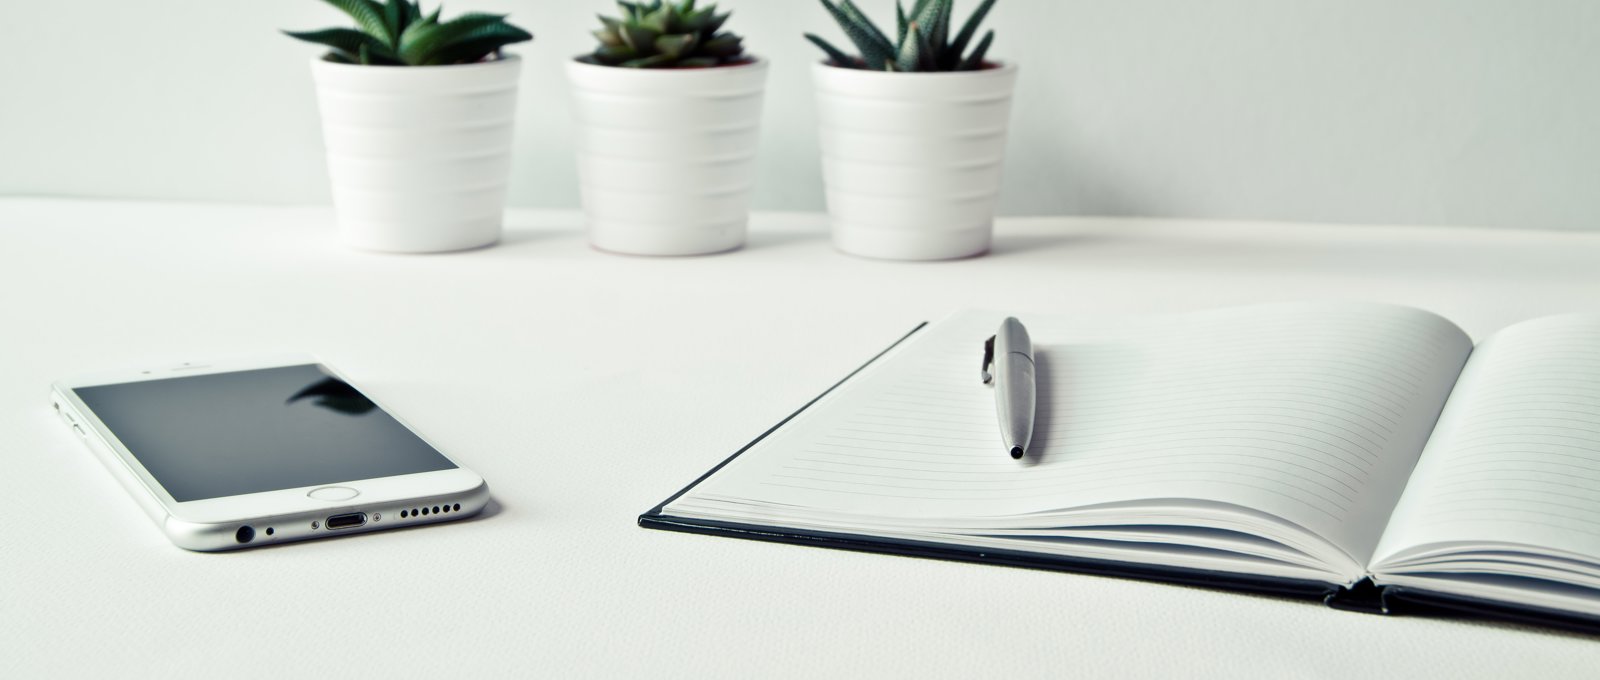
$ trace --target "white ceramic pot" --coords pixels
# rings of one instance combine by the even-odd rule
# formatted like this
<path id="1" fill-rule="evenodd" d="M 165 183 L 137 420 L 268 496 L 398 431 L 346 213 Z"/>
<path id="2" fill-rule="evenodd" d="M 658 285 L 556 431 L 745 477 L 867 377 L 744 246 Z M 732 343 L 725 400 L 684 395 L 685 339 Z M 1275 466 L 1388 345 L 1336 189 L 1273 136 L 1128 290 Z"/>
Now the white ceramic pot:
<path id="1" fill-rule="evenodd" d="M 748 197 L 754 181 L 759 128 L 768 63 L 759 58 L 750 64 L 693 69 L 637 69 L 596 65 L 573 60 L 568 63 L 578 130 L 577 153 L 582 200 L 593 246 L 615 253 L 666 256 L 705 254 L 736 249 L 744 243 L 748 220 Z"/>
<path id="2" fill-rule="evenodd" d="M 453 251 L 490 245 L 500 239 L 511 160 L 517 85 L 521 62 L 513 55 L 496 60 L 462 65 L 414 67 L 364 66 L 313 60 L 312 67 L 317 88 L 333 195 L 342 238 L 350 246 L 368 250 L 415 253 Z"/>
<path id="3" fill-rule="evenodd" d="M 819 108 L 824 178 L 835 246 L 844 252 L 866 257 L 902 260 L 932 260 L 965 257 L 985 253 L 991 245 L 995 207 L 998 198 L 1017 66 L 1010 63 L 982 71 L 926 73 L 883 72 L 840 68 L 820 63 L 812 67 Z"/>

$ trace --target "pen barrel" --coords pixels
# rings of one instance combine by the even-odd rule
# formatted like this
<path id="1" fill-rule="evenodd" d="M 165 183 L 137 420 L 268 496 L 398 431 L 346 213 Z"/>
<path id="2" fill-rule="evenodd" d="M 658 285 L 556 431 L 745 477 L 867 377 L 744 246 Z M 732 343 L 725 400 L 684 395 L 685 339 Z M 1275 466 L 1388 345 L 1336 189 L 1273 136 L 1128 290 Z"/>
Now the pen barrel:
<path id="1" fill-rule="evenodd" d="M 997 413 L 1005 446 L 1008 450 L 1017 447 L 1026 450 L 1030 447 L 1036 413 L 1037 396 L 1034 364 L 1030 357 L 1019 354 L 1009 354 L 1000 358 L 999 379 L 995 389 L 1004 391 L 997 400 Z"/>

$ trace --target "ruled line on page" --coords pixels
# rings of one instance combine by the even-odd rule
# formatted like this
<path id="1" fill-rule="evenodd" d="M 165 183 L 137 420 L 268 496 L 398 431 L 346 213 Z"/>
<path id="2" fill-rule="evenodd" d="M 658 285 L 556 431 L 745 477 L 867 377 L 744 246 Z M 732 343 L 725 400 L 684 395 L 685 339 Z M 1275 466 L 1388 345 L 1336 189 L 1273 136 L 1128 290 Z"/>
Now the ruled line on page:
<path id="1" fill-rule="evenodd" d="M 1436 316 L 1399 308 L 1315 304 L 1207 313 L 1096 325 L 1065 317 L 1023 318 L 1034 340 L 1040 378 L 1038 419 L 1028 459 L 1021 464 L 1002 455 L 992 390 L 979 381 L 979 351 L 1000 317 L 978 312 L 935 324 L 915 341 L 708 480 L 705 493 L 763 504 L 831 512 L 941 517 L 994 516 L 1145 499 L 1208 499 L 1278 516 L 1346 544 L 1375 537 L 1382 525 L 1349 519 L 1393 503 L 1409 466 L 1471 345 L 1462 332 Z"/>
<path id="2" fill-rule="evenodd" d="M 1365 433 L 1337 423 L 1326 423 L 1327 430 L 1296 423 L 1304 420 L 1293 415 L 1234 409 L 1223 411 L 1208 409 L 1205 414 L 1155 419 L 1147 417 L 1129 418 L 1096 418 L 1093 424 L 1079 429 L 1086 436 L 1101 433 L 1127 432 L 1131 426 L 1146 434 L 1166 431 L 1187 432 L 1203 421 L 1218 429 L 1228 426 L 1247 426 L 1236 430 L 1287 433 L 1274 428 L 1299 427 L 1307 431 L 1338 439 L 1353 446 L 1380 447 L 1380 442 L 1372 438 L 1373 432 Z M 868 420 L 853 418 L 840 427 L 840 431 L 871 433 L 910 434 L 898 430 L 913 430 L 920 437 L 974 438 L 992 443 L 994 424 L 988 424 L 965 427 L 943 427 L 926 422 L 910 423 L 888 420 Z"/>
<path id="3" fill-rule="evenodd" d="M 996 469 L 977 471 L 933 470 L 915 467 L 866 465 L 855 460 L 847 461 L 797 457 L 793 461 L 801 461 L 824 465 L 886 469 L 933 474 L 956 475 L 947 479 L 956 482 L 994 482 L 1011 483 L 1026 474 L 1029 480 L 1070 480 L 1078 477 L 1055 471 L 1034 471 L 1013 466 L 1009 469 Z M 1105 471 L 1121 471 L 1142 469 L 1165 468 L 1175 464 L 1208 465 L 1220 459 L 1246 459 L 1253 462 L 1235 463 L 1240 466 L 1272 471 L 1280 464 L 1286 464 L 1281 458 L 1260 454 L 1228 453 L 1212 455 L 1200 460 L 1184 454 L 1167 454 L 1143 457 L 1131 460 L 1101 461 Z M 1354 500 L 1343 492 L 1357 493 L 1358 479 L 1341 479 L 1335 474 L 1347 474 L 1340 470 L 1324 471 L 1302 463 L 1286 462 L 1310 474 L 1320 477 L 1318 486 L 1349 501 Z M 852 470 L 840 470 L 805 468 L 819 472 L 831 472 L 848 476 L 858 474 Z M 979 475 L 997 475 L 1003 479 L 985 479 Z M 1324 480 L 1340 487 L 1344 492 L 1322 483 Z M 918 479 L 944 479 L 931 477 Z M 784 466 L 791 469 L 795 466 Z"/>
<path id="4" fill-rule="evenodd" d="M 1481 344 L 1467 368 L 1428 448 L 1403 505 L 1408 520 L 1395 542 L 1444 541 L 1500 541 L 1534 545 L 1600 557 L 1600 460 L 1600 360 L 1600 316 L 1566 316 L 1535 320 L 1504 329 Z"/>
<path id="5" fill-rule="evenodd" d="M 1280 448 L 1253 446 L 1253 450 L 1272 453 L 1277 455 L 1210 455 L 1196 451 L 1172 452 L 1137 452 L 1116 456 L 1101 455 L 1099 461 L 1089 456 L 1070 465 L 1040 466 L 1046 469 L 1027 469 L 1028 474 L 1015 478 L 1033 480 L 1047 479 L 1070 480 L 1072 484 L 1092 486 L 1101 480 L 1125 476 L 1131 471 L 1138 473 L 1163 473 L 1178 470 L 1183 466 L 1193 466 L 1196 471 L 1223 469 L 1239 472 L 1259 470 L 1272 470 L 1282 473 L 1284 485 L 1295 490 L 1311 492 L 1323 491 L 1339 497 L 1344 501 L 1337 504 L 1341 510 L 1346 510 L 1354 499 L 1320 479 L 1308 475 L 1317 475 L 1343 486 L 1351 492 L 1358 491 L 1352 485 L 1332 478 L 1325 472 L 1306 465 L 1304 459 L 1292 459 L 1282 454 Z M 923 457 L 959 458 L 962 454 L 922 452 Z M 1332 469 L 1357 481 L 1359 473 L 1336 467 Z M 1148 464 L 1149 460 L 1161 460 L 1160 464 Z M 985 449 L 993 453 L 999 449 Z"/>
<path id="6" fill-rule="evenodd" d="M 1337 521 L 1339 517 L 1320 504 L 1309 502 L 1305 498 L 1288 493 L 1276 485 L 1252 484 L 1239 481 L 1237 476 L 1229 475 L 1224 477 L 1207 479 L 1208 483 L 1266 494 L 1277 497 L 1286 502 L 1316 513 L 1328 519 Z M 1058 498 L 1060 493 L 1054 491 L 1043 493 L 1006 494 L 981 496 L 971 495 L 945 496 L 942 500 L 979 501 L 1038 499 Z M 921 500 L 940 500 L 940 497 L 927 495 L 933 491 L 926 490 L 913 494 L 896 494 L 881 490 L 857 490 L 849 492 L 853 494 Z M 787 487 L 812 491 L 840 492 L 834 485 L 819 486 L 769 481 L 763 481 L 762 486 Z M 1143 482 L 1135 481 L 1126 483 L 1107 485 L 1107 489 L 1137 489 Z M 774 475 L 776 479 L 783 475 Z"/>
<path id="7" fill-rule="evenodd" d="M 1497 522 L 1516 527 L 1535 527 L 1557 533 L 1585 537 L 1600 540 L 1600 531 L 1586 526 L 1571 526 L 1565 523 L 1549 520 L 1550 513 L 1531 510 L 1502 510 L 1496 519 Z M 1437 527 L 1460 526 L 1469 530 L 1481 528 L 1482 519 L 1452 514 L 1452 515 L 1429 518 L 1429 523 Z M 1514 512 L 1544 519 L 1534 519 L 1505 516 Z"/>
<path id="8" fill-rule="evenodd" d="M 839 478 L 838 473 L 810 470 L 811 474 L 798 474 L 795 466 L 784 466 L 789 473 L 775 476 L 796 479 L 847 484 L 866 484 L 891 488 L 954 492 L 1029 491 L 1044 489 L 1055 489 L 1077 483 L 1076 479 L 1058 479 L 1032 478 L 1021 480 L 922 479 L 900 475 L 888 475 L 869 473 L 855 473 L 849 476 L 871 477 L 882 481 L 865 482 Z M 1273 474 L 1258 474 L 1258 472 L 1277 472 L 1276 467 L 1236 464 L 1228 474 L 1236 480 L 1242 478 L 1277 481 L 1278 477 Z M 1146 477 L 1152 474 L 1215 474 L 1208 470 L 1184 471 L 1168 467 L 1155 472 L 1126 470 L 1121 474 L 1102 477 L 1099 481 L 1130 480 Z M 1321 500 L 1324 508 L 1330 505 L 1338 506 L 1339 502 L 1315 490 L 1298 488 L 1296 492 L 1308 494 Z M 1001 488 L 977 488 L 976 484 L 1001 484 Z M 1348 502 L 1350 498 L 1329 489 L 1322 489 Z M 933 486 L 932 483 L 950 483 L 954 486 Z M 1279 487 L 1279 491 L 1288 491 Z"/>

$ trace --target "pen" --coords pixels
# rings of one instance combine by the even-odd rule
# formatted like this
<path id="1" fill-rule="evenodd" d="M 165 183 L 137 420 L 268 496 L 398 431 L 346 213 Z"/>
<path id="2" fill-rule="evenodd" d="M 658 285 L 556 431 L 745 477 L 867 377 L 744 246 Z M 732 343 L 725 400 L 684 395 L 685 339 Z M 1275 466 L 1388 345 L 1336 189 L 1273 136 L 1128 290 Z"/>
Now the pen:
<path id="1" fill-rule="evenodd" d="M 997 414 L 1003 443 L 1013 460 L 1023 458 L 1031 442 L 1036 414 L 1036 377 L 1031 340 L 1025 327 L 1015 318 L 1008 317 L 1003 321 L 998 333 L 986 341 L 982 375 L 985 384 L 991 384 L 995 389 Z"/>

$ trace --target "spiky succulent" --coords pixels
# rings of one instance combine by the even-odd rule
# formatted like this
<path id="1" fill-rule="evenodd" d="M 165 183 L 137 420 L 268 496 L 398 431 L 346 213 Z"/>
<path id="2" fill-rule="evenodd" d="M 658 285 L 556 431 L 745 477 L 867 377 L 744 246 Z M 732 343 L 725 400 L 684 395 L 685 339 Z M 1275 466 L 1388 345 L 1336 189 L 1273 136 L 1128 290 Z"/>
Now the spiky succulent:
<path id="1" fill-rule="evenodd" d="M 850 0 L 843 0 L 837 4 L 828 0 L 820 0 L 859 51 L 860 57 L 851 56 L 817 35 L 806 33 L 805 37 L 822 49 L 835 66 L 861 69 L 914 72 L 967 71 L 984 68 L 986 55 L 993 41 L 994 31 L 988 31 L 972 50 L 964 56 L 979 26 L 996 1 L 984 0 L 969 17 L 957 34 L 950 34 L 954 0 L 917 0 L 908 14 L 900 0 L 896 0 L 897 20 L 897 39 L 892 41 Z"/>
<path id="2" fill-rule="evenodd" d="M 329 47 L 328 60 L 342 63 L 395 66 L 424 66 L 472 63 L 498 53 L 504 45 L 531 40 L 533 36 L 524 30 L 506 22 L 503 14 L 467 13 L 445 22 L 439 20 L 442 4 L 430 14 L 423 14 L 418 1 L 396 0 L 324 0 L 354 19 L 358 28 L 333 28 L 302 32 L 284 31 L 288 36 Z"/>
<path id="3" fill-rule="evenodd" d="M 696 9 L 695 0 L 672 2 L 654 0 L 650 2 L 617 2 L 622 11 L 620 18 L 600 16 L 603 27 L 593 32 L 600 43 L 593 53 L 579 59 L 594 64 L 635 68 L 685 68 L 708 67 L 746 62 L 740 35 L 719 31 L 732 12 L 717 14 L 715 4 Z"/>

